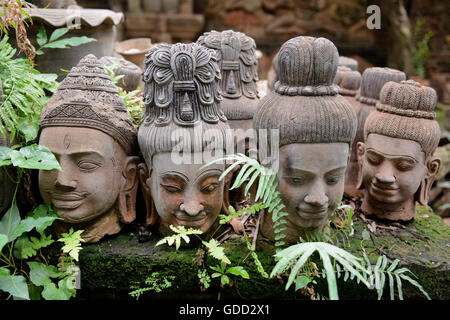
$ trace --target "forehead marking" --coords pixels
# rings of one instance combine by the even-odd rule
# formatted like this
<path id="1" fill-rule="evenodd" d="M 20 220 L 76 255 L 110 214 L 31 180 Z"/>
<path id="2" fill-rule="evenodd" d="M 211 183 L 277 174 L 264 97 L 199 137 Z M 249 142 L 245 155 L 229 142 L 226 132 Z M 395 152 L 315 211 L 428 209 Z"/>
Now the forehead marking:
<path id="1" fill-rule="evenodd" d="M 64 143 L 64 148 L 67 150 L 69 148 L 71 141 L 70 135 L 68 134 L 66 134 L 64 138 L 63 145 Z"/>

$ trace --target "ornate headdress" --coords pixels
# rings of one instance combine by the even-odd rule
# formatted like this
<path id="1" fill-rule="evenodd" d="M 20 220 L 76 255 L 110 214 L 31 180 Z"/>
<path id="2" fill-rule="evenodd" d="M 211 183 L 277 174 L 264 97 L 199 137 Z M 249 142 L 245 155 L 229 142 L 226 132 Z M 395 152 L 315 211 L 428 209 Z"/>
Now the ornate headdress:
<path id="1" fill-rule="evenodd" d="M 253 39 L 240 32 L 230 30 L 219 32 L 215 31 L 205 32 L 196 42 L 208 48 L 214 49 L 217 53 L 222 76 L 220 83 L 223 99 L 221 103 L 222 108 L 226 116 L 230 120 L 237 120 L 252 119 L 256 110 L 257 105 L 259 98 L 256 83 L 258 79 L 257 68 L 256 45 Z"/>
<path id="2" fill-rule="evenodd" d="M 122 99 L 119 95 L 116 87 L 107 73 L 98 60 L 94 55 L 90 54 L 81 59 L 77 66 L 73 67 L 61 84 L 57 91 L 51 98 L 41 113 L 41 128 L 56 126 L 81 127 L 90 128 L 102 131 L 116 140 L 123 148 L 127 154 L 131 155 L 134 151 L 136 147 L 136 126 L 133 124 Z"/>
<path id="3" fill-rule="evenodd" d="M 191 134 L 191 137 L 197 139 L 193 134 L 193 128 L 201 125 L 203 130 L 218 129 L 225 138 L 225 130 L 229 128 L 220 105 L 221 96 L 219 90 L 220 71 L 217 61 L 216 53 L 212 50 L 195 43 L 187 44 L 178 43 L 173 45 L 161 44 L 154 47 L 146 55 L 143 79 L 145 83 L 144 92 L 145 114 L 138 133 L 138 139 L 141 150 L 147 161 L 152 155 L 158 152 L 170 152 L 177 142 L 172 139 L 171 134 L 175 129 L 186 128 L 186 134 Z M 225 139 L 216 142 L 215 147 L 225 148 Z M 204 140 L 201 145 L 208 144 Z"/>
<path id="4" fill-rule="evenodd" d="M 357 123 L 355 112 L 347 100 L 338 94 L 339 87 L 332 82 L 336 74 L 338 63 L 338 51 L 332 42 L 324 38 L 317 38 L 300 36 L 292 39 L 283 44 L 278 54 L 279 81 L 275 82 L 275 91 L 270 93 L 261 100 L 259 109 L 254 119 L 253 125 L 254 129 L 280 129 L 280 146 L 293 143 L 327 143 L 342 142 L 351 144 L 355 135 Z"/>

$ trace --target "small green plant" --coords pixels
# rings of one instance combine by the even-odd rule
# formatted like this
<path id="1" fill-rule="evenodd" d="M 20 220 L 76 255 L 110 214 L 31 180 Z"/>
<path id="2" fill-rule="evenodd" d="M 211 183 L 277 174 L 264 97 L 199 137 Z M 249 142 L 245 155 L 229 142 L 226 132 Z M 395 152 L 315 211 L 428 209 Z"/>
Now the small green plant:
<path id="1" fill-rule="evenodd" d="M 142 288 L 137 284 L 130 286 L 130 289 L 135 289 L 128 294 L 138 300 L 141 295 L 145 292 L 154 291 L 158 293 L 172 286 L 172 281 L 176 278 L 173 276 L 161 276 L 159 272 L 153 272 L 150 276 L 145 279 L 145 283 L 146 287 Z"/>
<path id="2" fill-rule="evenodd" d="M 141 124 L 142 119 L 145 109 L 143 101 L 142 90 L 138 89 L 128 92 L 122 89 L 121 87 L 117 86 L 119 94 L 123 100 L 129 114 L 133 122 L 137 125 Z M 115 71 L 119 66 L 119 64 L 114 64 L 110 66 L 104 66 L 111 78 L 113 83 L 117 85 L 120 79 L 124 78 L 124 75 L 116 75 Z"/>
<path id="3" fill-rule="evenodd" d="M 36 52 L 36 55 L 40 55 L 44 54 L 43 49 L 50 48 L 59 48 L 61 49 L 73 47 L 88 43 L 98 41 L 95 39 L 84 36 L 78 37 L 73 37 L 60 39 L 70 31 L 70 29 L 64 27 L 55 29 L 48 38 L 47 33 L 43 25 L 41 25 L 36 37 L 37 42 L 39 46 L 40 46 Z"/>
<path id="4" fill-rule="evenodd" d="M 58 241 L 66 243 L 59 255 L 59 261 L 56 266 L 49 263 L 42 250 L 55 242 L 48 230 L 55 220 L 60 219 L 54 210 L 42 204 L 27 215 L 25 219 L 21 219 L 15 201 L 12 206 L 0 221 L 0 290 L 8 293 L 10 297 L 29 300 L 43 298 L 47 300 L 67 300 L 75 296 L 76 292 L 74 281 L 78 271 L 75 265 L 82 240 L 80 235 L 83 230 L 75 232 L 71 229 L 68 234 L 63 234 Z M 37 236 L 32 236 L 33 231 Z"/>
<path id="5" fill-rule="evenodd" d="M 425 76 L 426 64 L 427 60 L 430 58 L 431 54 L 429 48 L 429 43 L 434 34 L 430 29 L 425 33 L 422 32 L 425 21 L 422 19 L 418 19 L 415 26 L 414 33 L 414 37 L 416 40 L 416 45 L 414 54 L 413 58 L 415 73 L 423 78 Z"/>

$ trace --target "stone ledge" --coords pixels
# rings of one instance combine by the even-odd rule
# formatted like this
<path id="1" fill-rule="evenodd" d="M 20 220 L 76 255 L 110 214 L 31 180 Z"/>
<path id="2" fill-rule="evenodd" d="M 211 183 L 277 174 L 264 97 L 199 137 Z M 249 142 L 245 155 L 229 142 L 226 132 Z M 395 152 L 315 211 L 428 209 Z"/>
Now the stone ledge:
<path id="1" fill-rule="evenodd" d="M 82 289 L 78 292 L 77 299 L 132 299 L 128 294 L 133 283 L 138 282 L 143 288 L 145 278 L 153 272 L 174 276 L 173 286 L 159 293 L 149 292 L 142 295 L 140 299 L 216 299 L 219 291 L 218 279 L 213 279 L 211 287 L 201 293 L 197 275 L 198 268 L 195 261 L 195 249 L 184 248 L 178 251 L 165 245 L 154 248 L 157 238 L 145 243 L 138 243 L 136 234 L 130 233 L 131 227 L 120 234 L 96 244 L 86 245 L 80 253 L 81 285 Z M 450 299 L 450 229 L 441 219 L 425 207 L 421 207 L 416 219 L 398 230 L 385 229 L 380 222 L 375 235 L 371 232 L 371 240 L 364 240 L 362 244 L 374 264 L 377 255 L 384 253 L 391 259 L 400 258 L 403 266 L 407 267 L 418 276 L 418 281 L 433 299 Z M 277 279 L 264 279 L 258 273 L 251 257 L 242 239 L 237 238 L 225 242 L 225 252 L 230 259 L 233 265 L 242 265 L 248 272 L 251 279 L 236 279 L 233 287 L 224 289 L 221 293 L 222 299 L 273 299 L 277 300 L 306 299 L 300 292 L 294 292 L 293 287 L 288 291 L 284 291 L 285 283 Z M 376 299 L 375 293 L 353 282 L 344 282 L 339 280 L 339 294 L 341 299 Z M 274 248 L 271 244 L 258 240 L 257 252 L 266 272 L 270 273 L 275 264 L 272 257 Z M 363 230 L 367 230 L 367 225 L 358 218 L 354 218 L 355 235 L 350 238 L 350 247 L 346 249 L 356 253 L 361 245 Z M 419 290 L 403 281 L 404 299 L 425 299 Z M 323 294 L 327 292 L 325 281 L 319 281 L 317 287 Z M 216 264 L 216 260 L 209 257 L 205 264 L 209 267 Z M 390 296 L 386 290 L 385 297 Z"/>

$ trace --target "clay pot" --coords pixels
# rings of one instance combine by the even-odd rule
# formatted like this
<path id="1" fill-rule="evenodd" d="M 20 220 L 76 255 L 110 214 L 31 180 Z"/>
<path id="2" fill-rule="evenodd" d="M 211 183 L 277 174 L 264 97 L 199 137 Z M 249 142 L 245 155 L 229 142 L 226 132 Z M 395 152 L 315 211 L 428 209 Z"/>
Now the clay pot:
<path id="1" fill-rule="evenodd" d="M 115 47 L 115 51 L 122 56 L 127 60 L 133 63 L 139 67 L 143 70 L 144 68 L 144 64 L 145 54 L 151 49 L 152 45 L 150 38 L 135 38 L 116 43 Z"/>
<path id="2" fill-rule="evenodd" d="M 116 36 L 116 26 L 124 21 L 123 14 L 114 12 L 110 10 L 96 9 L 86 9 L 80 8 L 72 11 L 64 9 L 24 9 L 33 20 L 33 24 L 27 28 L 28 36 L 33 44 L 37 45 L 36 37 L 41 23 L 44 25 L 49 38 L 55 29 L 70 26 L 78 23 L 77 19 L 70 18 L 75 15 L 79 15 L 80 29 L 73 28 L 63 37 L 66 38 L 77 36 L 85 36 L 97 39 L 97 41 L 66 49 L 52 48 L 44 48 L 45 54 L 36 56 L 35 60 L 36 64 L 36 69 L 44 73 L 56 73 L 60 75 L 59 81 L 63 76 L 61 69 L 69 70 L 78 63 L 79 60 L 88 53 L 93 54 L 98 57 L 107 56 L 112 56 L 114 52 L 114 43 Z M 12 35 L 10 39 L 16 39 Z"/>

